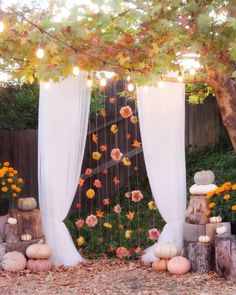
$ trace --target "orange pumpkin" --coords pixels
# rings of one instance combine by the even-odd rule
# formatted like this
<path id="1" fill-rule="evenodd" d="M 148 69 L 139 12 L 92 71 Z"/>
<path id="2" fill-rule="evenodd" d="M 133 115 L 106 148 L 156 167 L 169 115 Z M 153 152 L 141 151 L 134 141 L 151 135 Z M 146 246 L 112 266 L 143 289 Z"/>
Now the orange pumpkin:
<path id="1" fill-rule="evenodd" d="M 167 270 L 167 261 L 163 259 L 155 261 L 152 263 L 152 269 L 159 272 L 162 272 Z"/>
<path id="2" fill-rule="evenodd" d="M 35 273 L 42 272 L 47 272 L 51 270 L 52 266 L 52 264 L 50 260 L 46 259 L 29 259 L 27 262 L 27 269 L 28 269 Z"/>

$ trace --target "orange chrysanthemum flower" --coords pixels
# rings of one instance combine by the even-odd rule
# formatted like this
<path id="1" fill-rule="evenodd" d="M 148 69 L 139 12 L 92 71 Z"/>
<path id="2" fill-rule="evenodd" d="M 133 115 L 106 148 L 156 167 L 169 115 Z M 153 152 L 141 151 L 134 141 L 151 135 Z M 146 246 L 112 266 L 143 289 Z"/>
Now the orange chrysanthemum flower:
<path id="1" fill-rule="evenodd" d="M 231 208 L 232 211 L 236 211 L 236 205 L 233 205 Z"/>
<path id="2" fill-rule="evenodd" d="M 230 194 L 225 194 L 227 195 L 224 195 L 223 199 L 225 200 L 229 200 L 231 198 Z"/>
<path id="3" fill-rule="evenodd" d="M 210 210 L 211 209 L 215 207 L 216 203 L 215 202 L 211 202 L 209 205 Z"/>

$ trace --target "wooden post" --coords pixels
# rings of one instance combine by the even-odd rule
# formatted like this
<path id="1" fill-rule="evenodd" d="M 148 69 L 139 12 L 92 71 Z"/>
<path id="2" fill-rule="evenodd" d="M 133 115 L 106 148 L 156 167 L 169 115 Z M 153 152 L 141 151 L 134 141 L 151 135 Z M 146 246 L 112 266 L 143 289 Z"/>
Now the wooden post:
<path id="1" fill-rule="evenodd" d="M 236 237 L 233 235 L 223 235 L 221 236 L 219 235 L 215 237 L 215 251 L 216 269 L 217 273 L 222 277 L 226 279 L 231 279 L 236 280 Z"/>
<path id="2" fill-rule="evenodd" d="M 5 224 L 6 224 L 9 217 L 9 214 L 1 216 L 0 217 L 0 243 L 4 242 L 5 240 L 5 233 L 4 235 L 5 231 Z"/>
<path id="3" fill-rule="evenodd" d="M 216 230 L 218 227 L 225 226 L 227 231 L 226 232 L 227 235 L 230 235 L 231 233 L 231 226 L 230 222 L 223 222 L 221 223 L 208 223 L 206 226 L 206 235 L 210 237 L 210 242 L 213 243 L 214 243 L 216 234 Z"/>
<path id="4" fill-rule="evenodd" d="M 197 242 L 199 237 L 199 236 L 206 235 L 206 226 L 204 225 L 196 224 L 184 223 L 183 228 L 183 237 L 184 241 L 190 242 L 188 241 Z"/>
<path id="5" fill-rule="evenodd" d="M 205 195 L 203 196 L 192 195 L 190 198 L 190 200 L 188 208 L 185 215 L 185 219 L 187 223 L 196 224 L 205 224 L 209 222 L 209 217 L 207 217 L 205 213 L 209 210 L 208 205 L 209 202 Z"/>
<path id="6" fill-rule="evenodd" d="M 6 243 L 15 243 L 19 242 L 19 239 L 18 228 L 17 224 L 12 225 L 7 223 L 5 226 Z"/>

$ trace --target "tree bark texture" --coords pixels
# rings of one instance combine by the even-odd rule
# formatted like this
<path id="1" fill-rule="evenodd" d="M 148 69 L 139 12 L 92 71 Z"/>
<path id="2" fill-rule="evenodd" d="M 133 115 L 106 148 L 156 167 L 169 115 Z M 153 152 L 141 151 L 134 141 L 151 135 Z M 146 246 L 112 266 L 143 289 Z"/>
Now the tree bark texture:
<path id="1" fill-rule="evenodd" d="M 208 205 L 208 199 L 204 196 L 198 196 L 192 195 L 190 199 L 189 205 L 185 215 L 185 219 L 187 223 L 196 224 L 205 224 L 209 222 L 209 217 L 207 217 L 205 213 L 209 210 Z"/>
<path id="2" fill-rule="evenodd" d="M 183 229 L 183 240 L 189 242 L 189 241 L 193 242 L 197 242 L 198 240 L 199 236 L 203 236 L 206 235 L 206 225 L 195 224 L 185 223 L 184 222 Z"/>
<path id="3" fill-rule="evenodd" d="M 5 240 L 5 226 L 7 223 L 9 216 L 9 214 L 2 216 L 0 216 L 0 243 L 4 242 Z"/>

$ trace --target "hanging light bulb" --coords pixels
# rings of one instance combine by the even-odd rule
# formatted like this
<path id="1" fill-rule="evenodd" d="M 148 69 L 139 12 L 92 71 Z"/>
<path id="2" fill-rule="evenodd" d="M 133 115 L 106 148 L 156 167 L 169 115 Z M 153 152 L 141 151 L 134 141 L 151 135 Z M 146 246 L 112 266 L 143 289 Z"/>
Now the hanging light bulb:
<path id="1" fill-rule="evenodd" d="M 90 76 L 88 76 L 87 81 L 87 85 L 88 87 L 92 87 L 92 80 Z"/>
<path id="2" fill-rule="evenodd" d="M 195 70 L 194 68 L 191 68 L 189 72 L 191 74 L 189 75 L 194 75 L 196 71 Z"/>
<path id="3" fill-rule="evenodd" d="M 50 89 L 50 85 L 51 87 L 50 82 L 46 82 L 45 85 L 45 89 L 48 89 L 46 90 Z"/>
<path id="4" fill-rule="evenodd" d="M 181 82 L 179 83 L 183 82 L 183 77 L 181 73 L 182 72 L 179 72 L 178 77 L 178 82 Z"/>
<path id="5" fill-rule="evenodd" d="M 130 75 L 127 76 L 127 81 L 129 82 L 131 79 Z"/>
<path id="6" fill-rule="evenodd" d="M 128 85 L 128 91 L 132 92 L 133 90 L 134 92 L 134 85 L 131 81 Z"/>
<path id="7" fill-rule="evenodd" d="M 149 89 L 148 86 L 145 86 L 144 89 L 145 92 L 148 92 Z"/>
<path id="8" fill-rule="evenodd" d="M 4 31 L 5 27 L 4 23 L 1 21 L 0 22 L 0 33 L 2 33 Z"/>
<path id="9" fill-rule="evenodd" d="M 164 82 L 162 81 L 158 81 L 158 86 L 157 84 L 158 88 L 163 88 L 164 86 Z"/>
<path id="10" fill-rule="evenodd" d="M 76 76 L 78 76 L 80 72 L 80 70 L 78 66 L 74 66 L 73 69 L 73 74 Z"/>
<path id="11" fill-rule="evenodd" d="M 105 87 L 107 83 L 107 80 L 105 78 L 101 78 L 100 81 L 100 85 L 103 87 Z"/>
<path id="12" fill-rule="evenodd" d="M 36 54 L 37 58 L 42 59 L 44 56 L 44 49 L 42 48 L 38 48 L 36 52 Z"/>

